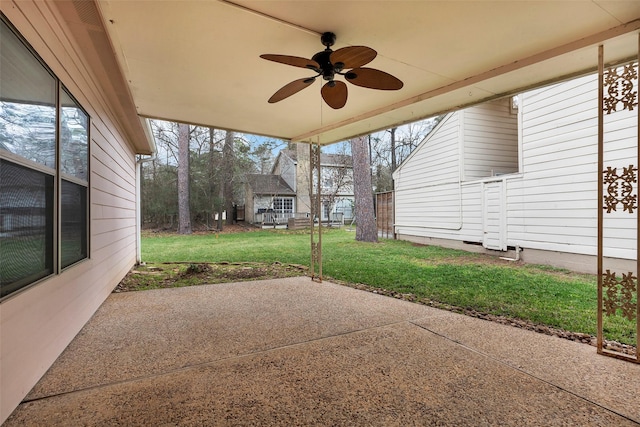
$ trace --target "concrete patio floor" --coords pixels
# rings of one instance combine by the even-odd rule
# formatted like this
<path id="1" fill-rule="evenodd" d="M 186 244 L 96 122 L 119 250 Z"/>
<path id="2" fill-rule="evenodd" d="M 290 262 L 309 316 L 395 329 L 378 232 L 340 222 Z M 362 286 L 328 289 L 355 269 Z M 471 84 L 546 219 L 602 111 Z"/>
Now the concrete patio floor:
<path id="1" fill-rule="evenodd" d="M 573 425 L 640 426 L 640 365 L 597 355 L 594 347 L 328 283 L 316 283 L 305 277 L 112 294 L 4 425 L 8 426 L 219 425 L 382 425 L 512 426 Z"/>

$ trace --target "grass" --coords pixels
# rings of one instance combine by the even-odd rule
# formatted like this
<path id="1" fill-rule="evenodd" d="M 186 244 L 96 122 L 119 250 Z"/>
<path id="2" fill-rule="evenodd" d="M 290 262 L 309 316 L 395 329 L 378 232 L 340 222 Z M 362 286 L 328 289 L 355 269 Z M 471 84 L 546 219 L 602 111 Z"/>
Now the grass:
<path id="1" fill-rule="evenodd" d="M 354 233 L 339 229 L 323 231 L 323 278 L 379 288 L 470 310 L 519 319 L 568 331 L 596 335 L 597 285 L 595 275 L 579 274 L 549 267 L 513 263 L 484 255 L 432 246 L 419 246 L 406 241 L 383 240 L 378 243 L 355 242 Z M 155 263 L 170 262 L 205 263 L 234 262 L 238 263 L 249 262 L 310 265 L 309 231 L 294 231 L 267 230 L 244 233 L 191 235 L 187 236 L 169 235 L 143 236 L 142 251 L 144 261 Z M 636 346 L 635 323 L 618 317 L 606 320 L 605 338 Z"/>

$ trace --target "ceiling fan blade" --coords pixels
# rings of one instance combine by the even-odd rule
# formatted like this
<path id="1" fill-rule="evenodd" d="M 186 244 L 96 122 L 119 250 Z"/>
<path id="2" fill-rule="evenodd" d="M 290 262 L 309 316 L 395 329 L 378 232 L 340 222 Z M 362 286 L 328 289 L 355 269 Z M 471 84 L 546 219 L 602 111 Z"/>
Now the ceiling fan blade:
<path id="1" fill-rule="evenodd" d="M 322 87 L 321 92 L 322 96 L 324 100 L 331 108 L 335 109 L 339 109 L 343 107 L 346 103 L 348 95 L 347 85 L 340 81 L 333 81 L 334 85 L 331 85 L 332 82 L 328 82 Z"/>
<path id="2" fill-rule="evenodd" d="M 264 54 L 259 56 L 264 59 L 284 64 L 293 66 L 315 70 L 319 69 L 320 65 L 316 61 L 300 57 L 286 55 L 268 54 Z"/>
<path id="3" fill-rule="evenodd" d="M 275 103 L 280 101 L 298 92 L 307 87 L 315 81 L 315 77 L 310 78 L 304 78 L 293 81 L 287 84 L 280 89 L 272 95 L 268 102 L 271 103 Z"/>
<path id="4" fill-rule="evenodd" d="M 343 69 L 348 69 L 360 67 L 372 61 L 377 55 L 377 51 L 365 46 L 349 46 L 337 50 L 330 54 L 330 63 L 335 64 L 340 61 L 344 64 Z"/>
<path id="5" fill-rule="evenodd" d="M 403 82 L 392 75 L 376 69 L 368 68 L 355 68 L 345 74 L 345 78 L 350 82 L 358 86 L 374 89 L 385 90 L 400 90 L 403 86 Z"/>

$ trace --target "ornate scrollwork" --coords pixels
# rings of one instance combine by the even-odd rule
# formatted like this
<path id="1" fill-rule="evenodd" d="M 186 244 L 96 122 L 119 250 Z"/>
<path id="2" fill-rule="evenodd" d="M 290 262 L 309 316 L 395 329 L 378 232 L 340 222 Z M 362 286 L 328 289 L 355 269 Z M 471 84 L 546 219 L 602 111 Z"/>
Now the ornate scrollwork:
<path id="1" fill-rule="evenodd" d="M 618 175 L 617 168 L 608 167 L 604 172 L 604 184 L 607 185 L 607 193 L 604 197 L 605 208 L 609 214 L 616 210 L 618 203 L 622 204 L 623 210 L 632 213 L 637 207 L 637 194 L 633 194 L 633 184 L 637 182 L 636 168 L 632 165 L 628 167 L 624 167 L 622 174 Z"/>
<path id="2" fill-rule="evenodd" d="M 311 150 L 310 157 L 311 169 L 313 170 L 317 170 L 320 166 L 320 155 L 321 151 L 320 146 L 315 144 L 311 144 Z"/>
<path id="3" fill-rule="evenodd" d="M 618 104 L 622 103 L 622 110 L 627 109 L 631 112 L 634 107 L 638 105 L 637 98 L 637 90 L 634 92 L 634 80 L 638 79 L 637 63 L 633 63 L 617 68 L 609 68 L 603 77 L 606 90 L 606 94 L 603 100 L 603 111 L 607 114 L 617 111 Z"/>
<path id="4" fill-rule="evenodd" d="M 603 298 L 603 307 L 604 311 L 607 316 L 615 316 L 619 309 L 623 316 L 632 322 L 635 318 L 636 314 L 636 302 L 633 301 L 633 296 L 636 291 L 637 281 L 637 277 L 633 276 L 632 272 L 625 274 L 623 273 L 621 278 L 617 278 L 616 273 L 607 269 L 603 276 L 603 290 L 606 289 L 605 298 Z"/>

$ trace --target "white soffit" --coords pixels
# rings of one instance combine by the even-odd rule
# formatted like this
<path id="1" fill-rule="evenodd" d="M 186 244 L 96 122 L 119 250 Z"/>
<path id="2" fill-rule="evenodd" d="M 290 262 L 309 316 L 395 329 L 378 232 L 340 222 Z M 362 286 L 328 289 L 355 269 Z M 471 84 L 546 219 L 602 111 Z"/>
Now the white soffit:
<path id="1" fill-rule="evenodd" d="M 614 62 L 637 55 L 640 23 L 640 2 L 636 1 L 358 1 L 262 1 L 240 0 L 178 1 L 96 0 L 119 62 L 128 83 L 139 115 L 197 124 L 286 139 L 329 143 L 429 116 L 593 69 L 597 63 L 597 46 L 603 42 L 607 61 Z M 350 45 L 366 45 L 376 50 L 379 56 L 367 66 L 393 74 L 405 83 L 400 91 L 377 91 L 348 84 L 349 97 L 345 108 L 333 110 L 321 101 L 319 80 L 304 90 L 276 104 L 268 104 L 267 99 L 278 89 L 291 81 L 313 75 L 311 71 L 263 60 L 258 55 L 265 53 L 293 55 L 308 58 L 324 48 L 320 42 L 320 33 L 331 30 L 338 36 L 334 49 Z"/>

